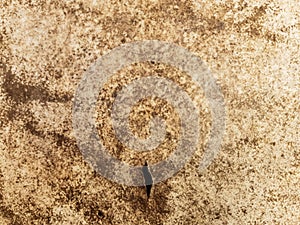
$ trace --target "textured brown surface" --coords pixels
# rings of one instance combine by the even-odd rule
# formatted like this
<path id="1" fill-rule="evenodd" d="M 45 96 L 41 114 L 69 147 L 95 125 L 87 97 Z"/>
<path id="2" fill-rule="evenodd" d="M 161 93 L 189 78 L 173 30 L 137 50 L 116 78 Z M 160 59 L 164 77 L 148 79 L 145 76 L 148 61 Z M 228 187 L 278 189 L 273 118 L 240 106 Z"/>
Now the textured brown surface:
<path id="1" fill-rule="evenodd" d="M 0 34 L 1 46 L 0 101 L 0 224 L 297 224 L 300 220 L 300 180 L 299 123 L 300 27 L 300 2 L 296 0 L 234 1 L 179 1 L 175 0 L 121 1 L 4 1 L 0 2 L 1 28 Z M 204 60 L 217 79 L 225 98 L 227 113 L 227 127 L 222 148 L 218 157 L 204 174 L 198 174 L 197 167 L 202 150 L 198 150 L 191 162 L 174 177 L 154 187 L 152 198 L 145 204 L 145 189 L 122 186 L 111 182 L 96 174 L 84 161 L 76 144 L 72 129 L 72 99 L 77 85 L 87 67 L 99 57 L 120 44 L 140 40 L 150 40 L 154 39 L 175 43 L 188 49 Z M 111 153 L 130 163 L 138 163 L 139 159 L 130 161 L 125 153 L 119 155 L 115 152 L 117 144 L 112 136 L 105 110 L 119 85 L 142 73 L 151 73 L 151 68 L 158 74 L 173 76 L 182 86 L 186 85 L 187 93 L 198 95 L 197 102 L 202 108 L 203 122 L 201 129 L 207 135 L 209 120 L 208 110 L 201 90 L 193 89 L 183 73 L 160 65 L 135 65 L 119 73 L 106 87 L 107 91 L 103 96 L 105 104 L 99 106 L 99 127 L 105 127 L 103 138 Z M 137 106 L 136 113 L 145 111 L 144 116 L 133 117 L 132 130 L 141 135 L 147 135 L 147 129 L 138 130 L 134 121 L 146 123 L 148 116 L 157 106 L 148 99 L 143 106 Z M 156 109 L 172 122 L 178 119 L 167 104 L 165 109 Z M 172 144 L 167 141 L 161 150 L 155 150 L 163 158 L 172 151 Z M 169 128 L 176 145 L 176 125 Z"/>

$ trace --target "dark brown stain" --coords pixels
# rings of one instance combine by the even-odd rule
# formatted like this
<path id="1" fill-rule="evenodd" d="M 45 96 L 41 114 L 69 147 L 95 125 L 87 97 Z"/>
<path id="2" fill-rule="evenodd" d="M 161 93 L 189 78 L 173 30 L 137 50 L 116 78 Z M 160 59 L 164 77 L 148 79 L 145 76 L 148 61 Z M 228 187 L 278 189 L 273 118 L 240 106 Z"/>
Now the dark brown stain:
<path id="1" fill-rule="evenodd" d="M 41 101 L 42 102 L 60 102 L 64 103 L 70 101 L 72 98 L 72 96 L 66 93 L 61 95 L 53 94 L 50 93 L 48 89 L 44 86 L 42 85 L 38 85 L 36 86 L 23 84 L 15 79 L 16 78 L 15 74 L 13 74 L 10 68 L 9 68 L 5 65 L 3 65 L 4 77 L 4 81 L 2 85 L 3 90 L 5 91 L 8 97 L 14 101 L 17 105 L 22 103 L 26 103 L 30 101 L 37 100 Z"/>
<path id="2" fill-rule="evenodd" d="M 251 16 L 246 17 L 246 19 L 238 23 L 237 26 L 240 32 L 246 27 L 248 27 L 243 31 L 248 33 L 254 36 L 256 36 L 260 35 L 260 32 L 262 28 L 261 21 L 263 20 L 266 13 L 266 9 L 268 8 L 268 5 L 266 4 L 259 7 L 254 7 L 253 12 L 251 15 Z"/>
<path id="3" fill-rule="evenodd" d="M 23 219 L 19 216 L 12 210 L 8 207 L 1 204 L 0 207 L 0 214 L 5 218 L 10 220 L 10 221 L 9 225 L 23 225 L 24 223 L 23 224 Z"/>
<path id="4" fill-rule="evenodd" d="M 40 84 L 36 86 L 23 84 L 16 79 L 16 75 L 12 73 L 11 69 L 7 65 L 2 62 L 0 62 L 2 68 L 3 74 L 4 80 L 3 78 L 2 88 L 7 97 L 11 102 L 7 101 L 7 106 L 10 106 L 6 113 L 6 122 L 12 121 L 17 118 L 24 120 L 27 118 L 32 116 L 28 110 L 24 109 L 23 105 L 33 100 L 37 100 L 43 103 L 52 102 L 56 102 L 65 103 L 71 101 L 72 97 L 70 94 L 66 93 L 59 95 L 55 93 L 54 94 L 50 93 L 46 86 L 47 85 Z"/>
<path id="5" fill-rule="evenodd" d="M 200 13 L 195 13 L 194 6 L 191 2 L 187 1 L 173 0 L 169 0 L 165 1 L 162 1 L 152 5 L 149 10 L 150 17 L 157 21 L 158 23 L 161 19 L 169 21 L 174 21 L 179 31 L 189 32 L 193 31 L 199 33 L 202 39 L 206 39 L 211 35 L 217 34 L 221 31 L 225 30 L 225 24 L 223 20 L 213 15 L 208 15 L 204 13 L 198 12 Z M 179 35 L 183 36 L 183 32 L 180 32 Z M 176 9 L 172 8 L 176 5 L 178 8 Z"/>
<path id="6" fill-rule="evenodd" d="M 225 30 L 225 22 L 220 18 L 213 16 L 208 16 L 203 13 L 196 13 L 194 12 L 192 3 L 188 1 L 184 2 L 179 0 L 168 0 L 155 3 L 149 4 L 147 11 L 147 18 L 152 19 L 145 21 L 145 26 L 151 27 L 156 31 L 155 22 L 156 23 L 163 23 L 165 21 L 173 21 L 179 31 L 188 31 L 199 32 L 202 39 L 208 38 L 210 35 L 217 34 L 221 31 Z M 59 3 L 53 4 L 57 7 L 63 8 L 65 15 L 69 16 L 73 22 L 79 25 L 83 25 L 86 21 L 82 20 L 84 14 L 88 18 L 93 18 L 102 17 L 103 19 L 98 22 L 91 21 L 96 25 L 101 24 L 104 32 L 111 32 L 113 29 L 116 33 L 115 47 L 116 46 L 131 40 L 138 34 L 140 29 L 139 24 L 141 19 L 144 19 L 139 15 L 133 14 L 124 8 L 125 11 L 121 12 L 119 10 L 115 10 L 112 15 L 103 18 L 103 12 L 98 9 L 89 7 L 84 4 L 77 4 L 77 8 L 74 4 Z M 103 37 L 96 34 L 92 34 L 92 40 L 98 43 L 98 48 L 103 48 L 107 40 Z M 160 30 L 157 30 L 158 32 L 149 33 L 152 39 L 159 38 Z M 178 10 L 173 9 L 174 4 L 178 6 Z M 182 39 L 183 32 L 178 32 Z M 175 44 L 179 40 L 174 40 Z M 148 23 L 151 21 L 155 23 Z"/>
<path id="7" fill-rule="evenodd" d="M 32 120 L 32 121 L 26 123 L 25 125 L 25 129 L 29 131 L 30 131 L 30 133 L 36 136 L 43 138 L 45 138 L 45 134 L 43 132 L 36 129 L 37 122 Z"/>
<path id="8" fill-rule="evenodd" d="M 149 211 L 148 215 L 149 215 L 148 219 L 151 224 L 163 224 L 163 221 L 168 218 L 170 211 L 170 207 L 168 204 L 168 196 L 171 191 L 171 186 L 167 185 L 167 183 L 161 183 L 163 184 L 158 184 L 152 196 L 154 202 L 153 207 L 149 207 Z"/>
<path id="9" fill-rule="evenodd" d="M 255 38 L 260 37 L 258 38 L 263 38 L 271 41 L 274 42 L 278 41 L 279 37 L 278 35 L 271 31 L 262 31 L 264 30 L 263 25 L 263 23 L 265 20 L 268 7 L 268 3 L 265 4 L 258 7 L 254 7 L 251 16 L 246 17 L 244 20 L 238 23 L 234 26 L 236 30 L 240 33 L 248 33 L 251 37 Z M 249 5 L 243 1 L 241 1 L 241 6 L 239 10 L 241 11 Z"/>
<path id="10" fill-rule="evenodd" d="M 76 140 L 71 138 L 70 138 L 64 134 L 59 133 L 55 132 L 49 132 L 49 131 L 45 133 L 44 131 L 40 130 L 38 130 L 36 126 L 37 126 L 38 122 L 31 118 L 32 119 L 25 123 L 24 128 L 32 134 L 42 139 L 47 139 L 52 138 L 56 143 L 58 147 L 64 146 L 71 147 L 75 147 L 76 151 L 77 149 Z"/>

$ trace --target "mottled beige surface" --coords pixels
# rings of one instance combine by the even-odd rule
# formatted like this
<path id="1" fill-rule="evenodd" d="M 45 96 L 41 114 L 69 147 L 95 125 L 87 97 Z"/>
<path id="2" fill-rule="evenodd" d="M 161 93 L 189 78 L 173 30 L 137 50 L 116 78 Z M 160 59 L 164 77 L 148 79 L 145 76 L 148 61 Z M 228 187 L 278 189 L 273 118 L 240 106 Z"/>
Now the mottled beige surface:
<path id="1" fill-rule="evenodd" d="M 0 128 L 0 224 L 298 224 L 300 220 L 300 168 L 299 127 L 300 25 L 300 4 L 299 0 L 229 1 L 164 0 L 96 1 L 14 1 L 2 0 L 0 10 L 1 19 Z M 144 188 L 126 187 L 110 182 L 94 172 L 83 159 L 76 145 L 72 129 L 72 99 L 76 88 L 84 72 L 91 63 L 111 49 L 123 43 L 146 39 L 172 42 L 188 49 L 204 60 L 217 79 L 225 98 L 227 114 L 227 126 L 222 148 L 218 157 L 203 175 L 197 171 L 198 161 L 201 157 L 202 148 L 198 150 L 190 163 L 171 179 L 155 186 L 153 194 L 147 206 Z M 107 87 L 107 94 L 103 101 L 109 103 L 111 95 L 122 81 L 119 73 Z M 121 71 L 129 78 L 146 70 L 151 73 L 151 64 L 141 68 L 137 66 Z M 103 123 L 107 133 L 105 144 L 111 147 L 111 153 L 115 154 L 109 124 Z M 166 116 L 173 109 L 168 106 L 160 111 L 171 121 L 177 120 L 176 115 Z M 99 124 L 107 119 L 104 105 L 99 111 Z M 161 153 L 162 158 L 172 150 L 172 145 L 164 144 Z M 144 105 L 149 106 L 145 112 L 149 114 L 156 104 L 147 99 Z M 158 68 L 160 74 L 172 74 L 172 68 Z M 204 99 L 196 101 L 203 107 L 203 115 L 207 113 Z M 202 129 L 206 134 L 208 127 L 204 124 L 209 116 L 204 118 Z M 179 71 L 174 71 L 174 77 L 186 77 Z M 123 154 L 118 156 L 126 161 L 132 162 Z M 145 135 L 148 131 L 144 129 L 135 132 Z M 176 128 L 169 127 L 177 139 Z M 136 112 L 145 110 L 137 106 Z M 160 65 L 152 65 L 156 69 Z"/>

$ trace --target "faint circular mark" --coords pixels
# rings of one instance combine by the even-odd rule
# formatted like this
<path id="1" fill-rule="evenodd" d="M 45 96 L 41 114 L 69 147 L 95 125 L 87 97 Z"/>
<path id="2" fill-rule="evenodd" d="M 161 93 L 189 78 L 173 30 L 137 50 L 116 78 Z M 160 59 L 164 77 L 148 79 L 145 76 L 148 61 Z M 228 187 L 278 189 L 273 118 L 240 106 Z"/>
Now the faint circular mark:
<path id="1" fill-rule="evenodd" d="M 95 108 L 99 93 L 110 77 L 119 70 L 131 64 L 146 61 L 164 63 L 175 67 L 189 74 L 194 82 L 203 89 L 211 110 L 212 122 L 209 140 L 205 148 L 203 158 L 199 166 L 199 170 L 204 170 L 212 161 L 220 149 L 222 139 L 225 129 L 225 109 L 223 96 L 214 78 L 201 59 L 187 50 L 175 44 L 153 40 L 147 40 L 121 45 L 99 59 L 86 71 L 76 91 L 73 108 L 73 127 L 78 146 L 86 161 L 101 175 L 115 182 L 132 186 L 145 186 L 142 171 L 143 166 L 131 166 L 119 160 L 108 154 L 100 140 L 95 123 Z M 124 144 L 132 148 L 138 147 L 138 150 L 150 150 L 155 148 L 165 134 L 165 127 L 161 118 L 155 117 L 151 122 L 151 135 L 148 140 L 139 140 L 131 133 L 128 127 L 128 119 L 130 110 L 133 104 L 146 97 L 157 96 L 171 102 L 181 117 L 181 138 L 177 148 L 167 159 L 150 166 L 154 184 L 168 179 L 181 169 L 191 157 L 197 148 L 199 133 L 199 112 L 187 94 L 175 83 L 165 78 L 152 76 L 143 78 L 133 82 L 121 90 L 116 97 L 112 112 L 112 119 L 117 138 Z"/>

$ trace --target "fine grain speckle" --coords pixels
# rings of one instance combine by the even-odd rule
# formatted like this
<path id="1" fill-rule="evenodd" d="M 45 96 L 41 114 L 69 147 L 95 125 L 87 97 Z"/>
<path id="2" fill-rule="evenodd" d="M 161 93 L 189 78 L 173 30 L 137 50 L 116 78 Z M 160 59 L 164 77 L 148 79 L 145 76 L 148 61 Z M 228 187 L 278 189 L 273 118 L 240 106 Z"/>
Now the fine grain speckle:
<path id="1" fill-rule="evenodd" d="M 300 38 L 299 34 L 300 2 L 296 0 L 230 0 L 226 1 L 190 0 L 115 0 L 29 1 L 3 0 L 0 9 L 0 168 L 0 224 L 20 224 L 24 225 L 41 224 L 165 224 L 298 224 L 300 219 L 299 159 L 299 110 Z M 188 74 L 170 66 L 154 62 L 143 62 L 134 64 L 116 72 L 99 94 L 95 116 L 98 133 L 109 154 L 130 165 L 143 165 L 146 158 L 150 166 L 165 159 L 175 150 L 180 138 L 180 117 L 170 103 L 158 98 L 150 97 L 141 101 L 131 109 L 129 125 L 133 134 L 145 140 L 150 134 L 149 123 L 157 115 L 166 121 L 166 134 L 162 143 L 153 151 L 138 152 L 123 145 L 115 136 L 111 121 L 111 107 L 117 94 L 123 86 L 138 78 L 153 75 L 167 78 L 175 82 L 189 95 L 199 110 L 200 126 L 199 146 L 192 159 L 176 175 L 148 190 L 150 198 L 146 201 L 145 187 L 126 187 L 110 181 L 97 174 L 84 159 L 77 145 L 72 126 L 72 110 L 75 91 L 85 71 L 100 57 L 119 45 L 143 40 L 156 40 L 170 42 L 185 48 L 200 57 L 217 80 L 225 99 L 226 111 L 226 129 L 219 155 L 205 171 L 200 174 L 197 168 L 210 134 L 211 114 L 209 106 L 202 89 L 194 84 Z"/>

